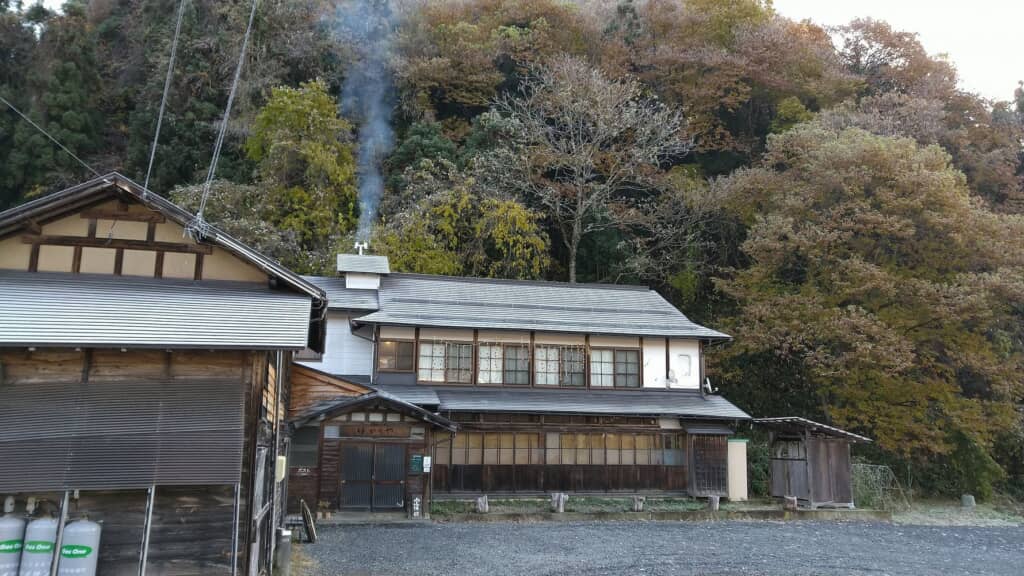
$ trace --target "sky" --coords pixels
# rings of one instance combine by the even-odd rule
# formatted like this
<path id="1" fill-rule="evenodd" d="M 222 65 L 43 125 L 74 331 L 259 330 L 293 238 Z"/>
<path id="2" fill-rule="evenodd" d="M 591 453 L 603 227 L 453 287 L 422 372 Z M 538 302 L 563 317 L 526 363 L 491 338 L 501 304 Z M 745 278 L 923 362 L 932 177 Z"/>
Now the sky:
<path id="1" fill-rule="evenodd" d="M 895 29 L 919 33 L 920 42 L 930 54 L 945 53 L 956 67 L 962 88 L 994 100 L 1011 100 L 1018 81 L 1024 80 L 1024 45 L 1021 33 L 1024 23 L 1024 0 L 973 0 L 969 2 L 944 0 L 773 0 L 773 6 L 779 14 L 794 20 L 809 19 L 821 25 L 842 25 L 855 18 L 868 16 L 889 22 Z"/>

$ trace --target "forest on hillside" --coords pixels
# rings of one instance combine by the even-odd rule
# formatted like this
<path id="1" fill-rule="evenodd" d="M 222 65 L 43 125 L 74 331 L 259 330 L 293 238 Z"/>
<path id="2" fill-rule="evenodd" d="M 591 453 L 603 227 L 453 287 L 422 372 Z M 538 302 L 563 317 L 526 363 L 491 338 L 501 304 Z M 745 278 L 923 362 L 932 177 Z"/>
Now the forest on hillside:
<path id="1" fill-rule="evenodd" d="M 915 35 L 866 18 L 831 30 L 781 17 L 767 0 L 392 0 L 261 1 L 205 218 L 303 273 L 331 273 L 332 255 L 365 238 L 397 271 L 651 285 L 694 319 L 733 335 L 735 341 L 711 349 L 708 370 L 715 386 L 745 410 L 759 416 L 804 415 L 876 438 L 861 456 L 888 465 L 917 490 L 938 494 L 1024 492 L 1024 92 L 1008 77 L 1007 101 L 993 102 L 959 89 L 953 64 L 927 53 Z M 74 0 L 58 11 L 15 0 L 0 0 L 0 93 L 101 173 L 113 169 L 141 182 L 147 169 L 179 5 L 177 0 Z M 252 5 L 243 1 L 187 0 L 150 189 L 197 208 Z M 9 109 L 0 113 L 0 209 L 81 181 L 90 174 Z"/>

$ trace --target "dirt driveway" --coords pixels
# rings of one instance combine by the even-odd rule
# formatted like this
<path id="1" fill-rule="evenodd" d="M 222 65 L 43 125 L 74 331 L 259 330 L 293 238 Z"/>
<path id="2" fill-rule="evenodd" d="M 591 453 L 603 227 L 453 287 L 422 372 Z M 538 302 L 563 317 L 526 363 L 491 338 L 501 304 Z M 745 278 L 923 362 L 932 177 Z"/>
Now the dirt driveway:
<path id="1" fill-rule="evenodd" d="M 956 575 L 994 575 L 1017 576 L 1024 574 L 1024 527 L 946 527 L 861 523 L 813 522 L 601 522 L 549 523 L 464 523 L 412 525 L 323 527 L 319 544 L 302 546 L 302 553 L 312 561 L 302 575 L 453 575 L 492 576 L 515 575 L 696 575 L 709 576 L 742 575 L 880 575 L 903 576 Z"/>

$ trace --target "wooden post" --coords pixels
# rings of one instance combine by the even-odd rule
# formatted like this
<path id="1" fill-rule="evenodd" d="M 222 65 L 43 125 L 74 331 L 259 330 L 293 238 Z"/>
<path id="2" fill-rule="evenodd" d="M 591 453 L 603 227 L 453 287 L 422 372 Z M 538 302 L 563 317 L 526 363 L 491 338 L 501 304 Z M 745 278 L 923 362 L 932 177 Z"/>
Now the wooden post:
<path id="1" fill-rule="evenodd" d="M 148 490 L 146 510 L 140 556 L 139 572 L 139 576 L 144 576 L 146 572 L 146 568 L 148 557 L 148 550 L 150 539 L 151 523 L 155 499 L 155 485 L 151 485 Z"/>

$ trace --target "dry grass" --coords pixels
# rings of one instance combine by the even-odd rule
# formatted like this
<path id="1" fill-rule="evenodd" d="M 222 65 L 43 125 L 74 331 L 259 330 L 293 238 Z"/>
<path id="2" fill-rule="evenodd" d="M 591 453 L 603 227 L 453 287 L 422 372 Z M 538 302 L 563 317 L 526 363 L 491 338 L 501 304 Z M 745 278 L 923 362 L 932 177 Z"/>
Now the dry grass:
<path id="1" fill-rule="evenodd" d="M 304 544 L 292 542 L 291 574 L 294 576 L 309 576 L 313 574 L 317 564 L 306 552 Z"/>
<path id="2" fill-rule="evenodd" d="M 894 513 L 894 522 L 901 524 L 945 526 L 983 526 L 992 527 L 1024 525 L 1024 516 L 1019 504 L 1009 501 L 999 501 L 980 503 L 973 509 L 963 509 L 958 502 L 943 500 L 914 500 L 909 510 Z"/>

